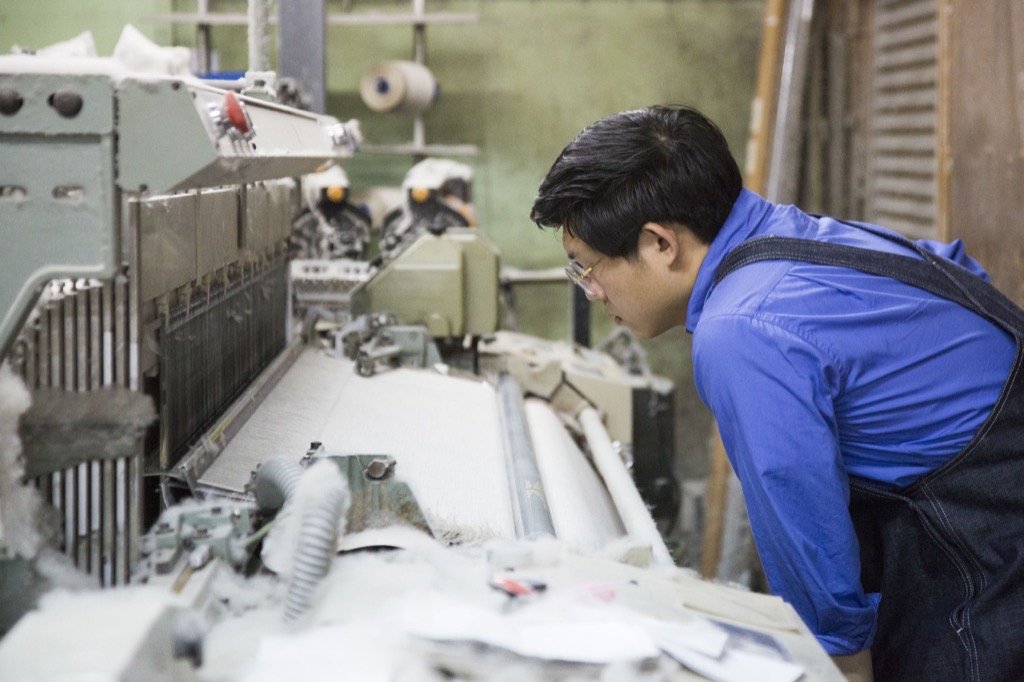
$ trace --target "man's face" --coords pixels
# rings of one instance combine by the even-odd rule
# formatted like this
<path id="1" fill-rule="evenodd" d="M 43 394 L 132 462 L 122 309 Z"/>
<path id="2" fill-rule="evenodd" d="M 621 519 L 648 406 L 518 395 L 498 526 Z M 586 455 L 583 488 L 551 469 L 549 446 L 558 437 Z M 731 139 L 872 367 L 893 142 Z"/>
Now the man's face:
<path id="1" fill-rule="evenodd" d="M 708 250 L 708 245 L 700 242 L 690 230 L 682 226 L 668 226 L 655 223 L 646 223 L 640 233 L 638 259 L 630 260 L 603 255 L 590 248 L 587 244 L 563 230 L 563 246 L 570 260 L 576 262 L 582 270 L 592 268 L 588 275 L 593 294 L 588 294 L 588 299 L 601 302 L 607 314 L 613 317 L 616 325 L 625 325 L 639 338 L 651 338 L 685 322 L 687 305 L 701 264 Z"/>

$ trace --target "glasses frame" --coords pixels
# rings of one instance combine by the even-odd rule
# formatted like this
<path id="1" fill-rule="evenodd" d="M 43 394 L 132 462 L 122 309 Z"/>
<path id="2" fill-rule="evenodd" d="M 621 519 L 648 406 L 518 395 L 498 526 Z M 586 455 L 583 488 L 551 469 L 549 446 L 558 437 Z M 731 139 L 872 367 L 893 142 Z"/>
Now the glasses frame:
<path id="1" fill-rule="evenodd" d="M 605 254 L 601 254 L 590 266 L 584 269 L 576 260 L 570 260 L 568 265 L 564 270 L 570 281 L 581 288 L 589 298 L 598 298 L 603 290 L 599 290 L 594 286 L 594 282 L 590 276 L 595 267 L 605 258 Z M 625 243 L 631 237 L 638 238 L 640 234 L 635 234 L 628 232 L 621 236 L 620 245 Z"/>
<path id="2" fill-rule="evenodd" d="M 599 263 L 604 259 L 604 255 L 601 255 L 588 267 L 584 269 L 578 262 L 571 260 L 564 270 L 570 281 L 582 289 L 587 296 L 596 297 L 599 295 L 599 291 L 594 287 L 594 283 L 590 276 L 590 274 L 596 266 Z"/>

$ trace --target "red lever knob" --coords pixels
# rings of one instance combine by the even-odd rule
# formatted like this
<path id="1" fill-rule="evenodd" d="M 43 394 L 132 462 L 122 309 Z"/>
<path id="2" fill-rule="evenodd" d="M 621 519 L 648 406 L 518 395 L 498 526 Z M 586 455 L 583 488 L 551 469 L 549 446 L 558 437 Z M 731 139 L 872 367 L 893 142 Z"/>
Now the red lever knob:
<path id="1" fill-rule="evenodd" d="M 234 92 L 228 91 L 225 96 L 224 100 L 223 109 L 225 115 L 231 125 L 244 135 L 251 131 L 251 121 L 241 102 L 238 99 Z"/>

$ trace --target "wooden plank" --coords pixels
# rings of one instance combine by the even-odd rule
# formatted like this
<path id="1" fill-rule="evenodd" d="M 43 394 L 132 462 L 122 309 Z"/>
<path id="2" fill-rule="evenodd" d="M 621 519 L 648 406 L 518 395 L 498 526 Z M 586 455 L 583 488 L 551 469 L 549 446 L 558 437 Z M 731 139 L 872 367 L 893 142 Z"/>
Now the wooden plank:
<path id="1" fill-rule="evenodd" d="M 846 36 L 841 31 L 827 30 L 827 53 L 826 62 L 830 67 L 826 77 L 826 102 L 825 106 L 828 125 L 828 136 L 825 142 L 827 157 L 828 180 L 825 212 L 840 216 L 848 215 L 849 173 L 850 169 L 848 164 L 849 150 L 847 140 L 847 121 L 849 114 L 847 95 L 850 88 L 848 76 L 848 48 Z"/>
<path id="2" fill-rule="evenodd" d="M 935 140 L 934 134 L 928 133 L 919 133 L 902 135 L 889 133 L 885 134 L 876 134 L 871 148 L 877 153 L 889 153 L 898 154 L 909 153 L 934 154 Z"/>
<path id="3" fill-rule="evenodd" d="M 937 47 L 936 42 L 937 17 L 935 0 L 916 0 L 912 2 L 880 4 L 877 9 L 874 27 L 875 45 L 872 70 L 871 142 L 868 149 L 870 159 L 868 185 L 867 218 L 915 238 L 934 237 L 935 194 L 936 188 L 935 176 Z"/>
<path id="4" fill-rule="evenodd" d="M 894 49 L 880 52 L 876 62 L 876 68 L 884 72 L 918 66 L 932 66 L 937 60 L 937 47 L 933 38 L 931 42 L 910 46 L 902 46 L 898 49 Z"/>
<path id="5" fill-rule="evenodd" d="M 897 7 L 879 7 L 876 16 L 876 24 L 880 29 L 897 27 L 917 22 L 925 22 L 931 20 L 935 15 L 935 5 L 934 0 L 920 0 Z"/>
<path id="6" fill-rule="evenodd" d="M 929 85 L 934 85 L 937 81 L 937 67 L 935 63 L 929 63 L 897 71 L 880 73 L 876 75 L 875 82 L 876 91 L 893 90 L 908 88 L 919 88 Z"/>
<path id="7" fill-rule="evenodd" d="M 886 155 L 876 157 L 874 166 L 876 174 L 927 176 L 935 175 L 939 167 L 933 155 L 915 156 L 902 154 L 894 156 Z"/>
<path id="8" fill-rule="evenodd" d="M 752 108 L 744 174 L 745 187 L 760 194 L 764 193 L 770 150 L 770 132 L 773 126 L 777 106 L 779 70 L 781 65 L 781 51 L 780 47 L 781 27 L 787 0 L 768 0 L 765 7 L 754 101 Z"/>
<path id="9" fill-rule="evenodd" d="M 927 132 L 933 136 L 937 123 L 937 115 L 934 109 L 922 111 L 906 111 L 878 114 L 874 120 L 874 127 L 877 132 L 903 134 L 914 132 Z"/>
<path id="10" fill-rule="evenodd" d="M 707 579 L 715 579 L 721 556 L 722 531 L 724 527 L 725 509 L 727 499 L 728 483 L 732 471 L 716 424 L 712 440 L 711 470 L 709 475 L 708 490 L 706 500 L 706 512 L 701 555 L 700 570 L 702 576 Z"/>
<path id="11" fill-rule="evenodd" d="M 949 169 L 949 237 L 964 239 L 970 252 L 989 272 L 993 283 L 1018 304 L 1024 304 L 1024 242 L 1021 236 L 1021 216 L 1024 212 L 1024 87 L 1020 75 L 1024 68 L 1024 7 L 1016 0 L 953 0 L 949 4 L 949 80 L 946 89 L 949 101 L 949 156 L 945 164 Z"/>
<path id="12" fill-rule="evenodd" d="M 939 240 L 950 241 L 949 218 L 949 186 L 952 161 L 950 149 L 950 71 L 951 61 L 950 38 L 950 16 L 952 8 L 952 0 L 939 0 L 938 11 L 938 33 L 937 37 L 938 53 L 938 76 L 936 88 L 936 111 L 937 115 L 936 146 L 936 235 Z"/>
<path id="13" fill-rule="evenodd" d="M 930 18 L 888 31 L 878 36 L 876 46 L 881 52 L 909 45 L 928 42 L 934 42 L 938 33 L 938 19 L 934 15 Z"/>
<path id="14" fill-rule="evenodd" d="M 883 191 L 876 191 L 876 196 L 874 202 L 874 208 L 878 214 L 885 214 L 915 218 L 914 222 L 932 223 L 935 217 L 933 197 L 927 197 L 923 199 L 916 199 L 900 196 L 890 196 Z"/>
<path id="15" fill-rule="evenodd" d="M 924 88 L 905 89 L 877 94 L 873 106 L 873 112 L 878 113 L 897 111 L 910 111 L 935 110 L 937 98 L 935 87 L 929 86 Z"/>
<path id="16" fill-rule="evenodd" d="M 936 188 L 936 181 L 934 177 L 923 178 L 885 175 L 880 174 L 876 182 L 877 191 L 881 195 L 901 196 L 931 203 L 934 199 Z"/>
<path id="17" fill-rule="evenodd" d="M 896 8 L 919 2 L 921 0 L 876 0 L 875 4 L 880 8 Z"/>

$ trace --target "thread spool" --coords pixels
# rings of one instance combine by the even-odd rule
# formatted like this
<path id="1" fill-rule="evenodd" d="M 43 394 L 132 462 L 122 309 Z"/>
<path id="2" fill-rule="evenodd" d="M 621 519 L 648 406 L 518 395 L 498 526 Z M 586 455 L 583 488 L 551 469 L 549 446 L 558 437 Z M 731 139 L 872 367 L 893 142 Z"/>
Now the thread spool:
<path id="1" fill-rule="evenodd" d="M 436 81 L 428 68 L 419 63 L 406 61 L 387 61 L 376 65 L 363 74 L 360 83 L 360 92 L 363 102 L 372 110 L 378 112 L 392 112 L 415 115 L 424 112 L 436 99 L 438 88 Z"/>

